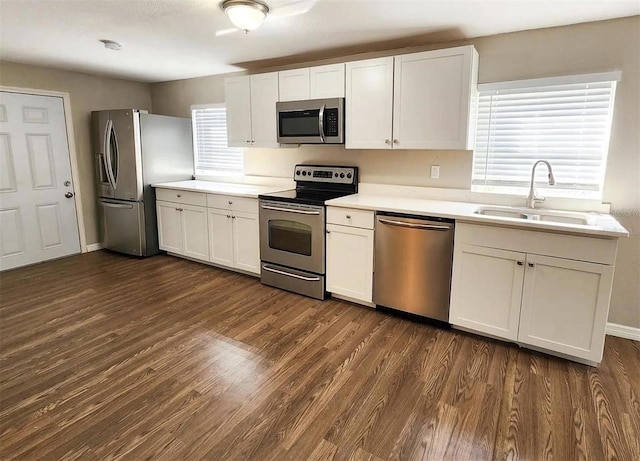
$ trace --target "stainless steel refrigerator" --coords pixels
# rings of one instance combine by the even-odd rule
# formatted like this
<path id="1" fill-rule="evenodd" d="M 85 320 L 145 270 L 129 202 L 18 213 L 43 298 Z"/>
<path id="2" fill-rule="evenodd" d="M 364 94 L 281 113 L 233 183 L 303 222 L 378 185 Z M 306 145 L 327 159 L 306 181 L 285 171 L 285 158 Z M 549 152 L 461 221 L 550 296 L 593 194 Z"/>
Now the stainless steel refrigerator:
<path id="1" fill-rule="evenodd" d="M 155 193 L 150 184 L 161 182 L 193 179 L 193 164 L 192 131 L 190 119 L 149 114 L 144 111 L 130 109 L 97 111 L 91 112 L 93 145 L 95 155 L 101 238 L 102 247 L 122 253 L 139 256 L 148 256 L 158 253 L 158 243 L 155 202 Z"/>

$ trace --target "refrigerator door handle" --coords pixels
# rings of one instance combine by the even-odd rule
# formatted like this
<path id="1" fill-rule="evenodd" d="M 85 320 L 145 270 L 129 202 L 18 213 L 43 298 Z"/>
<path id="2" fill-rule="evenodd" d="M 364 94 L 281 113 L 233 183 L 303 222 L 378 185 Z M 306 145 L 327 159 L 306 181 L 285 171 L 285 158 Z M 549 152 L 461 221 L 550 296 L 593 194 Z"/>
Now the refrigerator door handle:
<path id="1" fill-rule="evenodd" d="M 132 204 L 121 204 L 110 202 L 105 201 L 101 201 L 99 205 L 109 208 L 130 209 L 134 208 Z"/>
<path id="2" fill-rule="evenodd" d="M 113 131 L 113 123 L 110 118 L 107 122 L 105 131 L 104 146 L 105 153 L 104 155 L 105 163 L 105 167 L 109 181 L 114 191 L 116 187 L 116 183 L 111 162 L 111 158 L 112 154 L 111 149 L 111 138 Z"/>

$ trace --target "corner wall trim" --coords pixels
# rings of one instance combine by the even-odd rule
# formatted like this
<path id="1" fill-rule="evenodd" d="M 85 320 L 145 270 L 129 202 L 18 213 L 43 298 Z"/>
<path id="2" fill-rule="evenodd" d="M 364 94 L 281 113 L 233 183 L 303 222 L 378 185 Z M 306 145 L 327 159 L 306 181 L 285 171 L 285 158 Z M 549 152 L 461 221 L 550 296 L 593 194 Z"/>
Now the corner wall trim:
<path id="1" fill-rule="evenodd" d="M 638 341 L 640 341 L 640 328 L 633 327 L 612 323 L 607 323 L 606 330 L 606 334 L 609 335 L 623 338 Z"/>
<path id="2" fill-rule="evenodd" d="M 88 244 L 87 247 L 87 252 L 97 251 L 102 249 L 102 245 L 99 243 L 96 243 L 92 244 Z"/>

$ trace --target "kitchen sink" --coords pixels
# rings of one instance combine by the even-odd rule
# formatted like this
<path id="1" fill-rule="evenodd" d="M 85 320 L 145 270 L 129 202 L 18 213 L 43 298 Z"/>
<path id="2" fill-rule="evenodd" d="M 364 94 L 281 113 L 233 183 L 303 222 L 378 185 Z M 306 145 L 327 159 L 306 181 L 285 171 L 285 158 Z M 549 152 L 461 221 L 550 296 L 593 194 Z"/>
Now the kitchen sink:
<path id="1" fill-rule="evenodd" d="M 525 208 L 502 206 L 480 206 L 474 213 L 486 216 L 502 217 L 507 218 L 535 221 L 540 221 L 589 226 L 594 224 L 594 217 L 587 213 Z"/>

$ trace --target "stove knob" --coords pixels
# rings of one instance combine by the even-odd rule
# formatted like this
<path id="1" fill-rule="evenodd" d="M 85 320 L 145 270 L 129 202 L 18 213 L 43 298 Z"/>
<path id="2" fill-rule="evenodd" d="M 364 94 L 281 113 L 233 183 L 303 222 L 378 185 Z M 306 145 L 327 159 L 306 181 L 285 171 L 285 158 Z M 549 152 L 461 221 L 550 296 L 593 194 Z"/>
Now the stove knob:
<path id="1" fill-rule="evenodd" d="M 296 174 L 298 177 L 301 173 L 301 171 L 299 170 L 298 171 L 297 169 Z"/>
<path id="2" fill-rule="evenodd" d="M 351 179 L 352 175 L 351 173 L 347 173 L 347 178 Z"/>
<path id="3" fill-rule="evenodd" d="M 344 178 L 345 176 L 345 174 L 344 173 L 340 173 L 340 178 Z"/>
<path id="4" fill-rule="evenodd" d="M 338 173 L 334 173 L 334 177 L 338 178 L 337 177 L 339 176 Z"/>
<path id="5" fill-rule="evenodd" d="M 303 176 L 306 176 L 307 174 L 306 170 L 305 172 L 304 170 L 302 173 Z"/>

